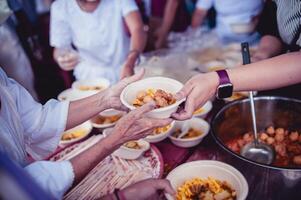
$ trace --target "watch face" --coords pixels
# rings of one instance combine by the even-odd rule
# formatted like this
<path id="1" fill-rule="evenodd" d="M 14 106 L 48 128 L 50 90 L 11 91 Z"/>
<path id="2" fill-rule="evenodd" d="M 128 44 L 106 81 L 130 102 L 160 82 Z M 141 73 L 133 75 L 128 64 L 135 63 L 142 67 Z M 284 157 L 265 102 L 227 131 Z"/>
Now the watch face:
<path id="1" fill-rule="evenodd" d="M 229 84 L 220 85 L 218 88 L 217 93 L 217 98 L 221 99 L 231 97 L 232 95 L 233 89 L 233 85 L 229 83 Z"/>

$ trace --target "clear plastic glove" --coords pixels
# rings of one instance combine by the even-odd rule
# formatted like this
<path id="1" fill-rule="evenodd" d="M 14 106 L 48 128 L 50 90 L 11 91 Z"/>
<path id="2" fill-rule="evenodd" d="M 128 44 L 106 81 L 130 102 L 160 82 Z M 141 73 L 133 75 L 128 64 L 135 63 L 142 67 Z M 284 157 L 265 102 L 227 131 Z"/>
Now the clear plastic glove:
<path id="1" fill-rule="evenodd" d="M 55 59 L 62 70 L 69 71 L 74 69 L 75 67 L 79 62 L 79 56 L 77 52 L 73 50 L 69 49 L 59 49 L 55 50 Z"/>
<path id="2" fill-rule="evenodd" d="M 122 195 L 125 199 L 134 200 L 146 200 L 152 199 L 156 200 L 159 199 L 159 195 L 163 193 L 167 193 L 174 197 L 175 193 L 169 181 L 164 179 L 149 179 L 137 183 L 130 186 L 120 191 L 120 195 Z"/>

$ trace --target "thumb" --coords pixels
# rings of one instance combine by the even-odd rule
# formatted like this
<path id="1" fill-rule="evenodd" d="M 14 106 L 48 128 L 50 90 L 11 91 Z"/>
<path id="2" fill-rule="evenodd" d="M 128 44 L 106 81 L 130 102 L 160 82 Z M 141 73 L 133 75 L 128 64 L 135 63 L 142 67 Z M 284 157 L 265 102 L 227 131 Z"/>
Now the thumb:
<path id="1" fill-rule="evenodd" d="M 171 195 L 175 195 L 176 193 L 172 186 L 171 185 L 170 181 L 166 179 L 160 179 L 159 181 L 158 179 L 156 185 L 158 190 L 162 190 L 166 193 L 170 194 Z"/>
<path id="2" fill-rule="evenodd" d="M 124 80 L 127 85 L 131 83 L 135 82 L 141 79 L 143 78 L 141 77 L 143 77 L 145 73 L 145 69 L 143 68 L 141 68 L 137 73 L 132 76 L 129 77 L 124 79 Z"/>

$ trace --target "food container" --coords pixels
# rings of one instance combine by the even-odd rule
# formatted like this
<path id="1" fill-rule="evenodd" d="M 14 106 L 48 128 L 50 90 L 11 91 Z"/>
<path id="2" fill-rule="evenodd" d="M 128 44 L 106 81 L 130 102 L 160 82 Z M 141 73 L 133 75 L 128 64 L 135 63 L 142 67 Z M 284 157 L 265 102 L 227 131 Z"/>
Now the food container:
<path id="1" fill-rule="evenodd" d="M 99 79 L 81 80 L 76 81 L 72 84 L 72 88 L 75 90 L 79 91 L 82 98 L 90 96 L 107 88 L 110 86 L 110 82 L 108 79 L 102 78 L 97 78 Z"/>
<path id="2" fill-rule="evenodd" d="M 246 158 L 228 148 L 226 143 L 248 132 L 252 131 L 252 123 L 249 98 L 232 102 L 223 107 L 214 117 L 211 123 L 211 130 L 214 137 L 218 144 L 226 150 L 226 151 L 242 160 L 252 164 L 266 168 L 281 170 L 301 171 L 301 168 L 288 166 L 279 167 L 272 164 L 270 165 L 259 163 Z M 269 126 L 280 127 L 286 129 L 298 131 L 300 134 L 301 128 L 301 101 L 299 100 L 279 97 L 254 97 L 257 122 L 257 127 L 258 131 L 263 130 Z"/>
<path id="3" fill-rule="evenodd" d="M 194 117 L 200 117 L 204 119 L 212 109 L 213 106 L 211 101 L 207 101 L 202 107 L 196 110 L 193 114 Z"/>
<path id="4" fill-rule="evenodd" d="M 67 89 L 63 91 L 58 95 L 57 99 L 60 101 L 72 101 L 77 100 L 82 98 L 82 96 L 80 92 L 71 88 Z"/>
<path id="5" fill-rule="evenodd" d="M 143 140 L 139 140 L 135 142 L 137 142 L 141 148 L 142 149 L 135 149 L 129 148 L 125 146 L 124 145 L 120 146 L 120 148 L 113 152 L 113 155 L 123 159 L 132 160 L 138 159 L 143 153 L 150 149 L 150 144 L 147 142 Z"/>
<path id="6" fill-rule="evenodd" d="M 150 135 L 143 139 L 146 141 L 152 143 L 154 143 L 162 141 L 168 137 L 172 132 L 174 127 L 175 121 L 174 121 L 170 124 L 170 128 L 166 131 L 159 134 L 154 135 Z"/>
<path id="7" fill-rule="evenodd" d="M 92 129 L 92 124 L 88 121 L 82 124 L 75 127 L 69 130 L 65 131 L 62 135 L 63 136 L 65 134 L 75 133 L 79 131 L 83 131 L 84 133 L 79 136 L 72 139 L 66 140 L 62 140 L 61 138 L 60 145 L 65 145 L 77 142 L 83 139 L 89 135 L 91 133 Z"/>
<path id="8" fill-rule="evenodd" d="M 237 200 L 246 200 L 248 193 L 248 185 L 246 180 L 242 174 L 238 170 L 231 166 L 227 164 L 217 161 L 208 161 L 204 160 L 202 161 L 195 161 L 183 164 L 177 167 L 168 174 L 167 178 L 170 182 L 175 191 L 177 191 L 177 188 L 181 186 L 186 181 L 190 180 L 194 178 L 202 178 L 204 179 L 210 177 L 223 181 L 225 181 L 231 185 L 233 189 L 237 192 Z M 164 194 L 168 200 L 172 200 L 175 199 L 168 194 Z"/>
<path id="9" fill-rule="evenodd" d="M 208 123 L 204 120 L 200 118 L 192 118 L 192 119 L 185 121 L 182 122 L 178 121 L 176 123 L 173 130 L 174 131 L 182 127 L 184 123 L 188 123 L 188 127 L 191 128 L 201 131 L 202 133 L 201 135 L 196 137 L 190 138 L 176 138 L 171 135 L 169 137 L 173 144 L 177 146 L 187 148 L 195 146 L 199 144 L 208 133 L 210 129 L 210 127 Z"/>
<path id="10" fill-rule="evenodd" d="M 116 110 L 114 109 L 109 109 L 104 111 L 100 113 L 99 112 L 99 116 L 105 117 L 111 117 L 118 116 L 123 117 L 121 116 L 125 115 L 125 112 Z M 90 120 L 92 124 L 93 127 L 96 128 L 103 129 L 108 128 L 113 126 L 117 123 L 119 119 L 117 121 L 110 123 L 104 123 L 102 124 L 98 123 L 97 124 L 95 120 L 97 116 L 95 117 Z"/>
<path id="11" fill-rule="evenodd" d="M 128 108 L 132 110 L 136 109 L 136 107 L 132 105 L 136 97 L 139 91 L 145 91 L 149 89 L 161 89 L 172 94 L 176 94 L 179 90 L 180 91 L 183 86 L 183 84 L 176 80 L 168 78 L 162 77 L 150 77 L 152 78 L 148 78 L 129 84 L 122 92 L 120 98 L 122 103 Z M 177 111 L 178 107 L 181 103 L 185 101 L 185 99 L 184 99 L 177 101 L 173 104 L 162 108 L 160 108 L 153 110 L 146 114 L 148 117 L 157 118 L 168 118 L 172 115 L 171 114 Z"/>

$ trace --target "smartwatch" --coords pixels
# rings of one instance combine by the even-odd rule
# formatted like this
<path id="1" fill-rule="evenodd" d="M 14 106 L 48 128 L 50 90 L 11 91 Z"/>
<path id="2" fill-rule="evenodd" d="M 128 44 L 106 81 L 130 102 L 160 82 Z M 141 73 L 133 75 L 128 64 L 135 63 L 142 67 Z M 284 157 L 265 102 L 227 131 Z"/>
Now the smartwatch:
<path id="1" fill-rule="evenodd" d="M 233 85 L 230 80 L 228 74 L 226 70 L 219 70 L 215 72 L 218 74 L 219 78 L 219 85 L 217 89 L 216 96 L 218 99 L 222 99 L 231 97 L 233 92 Z"/>

